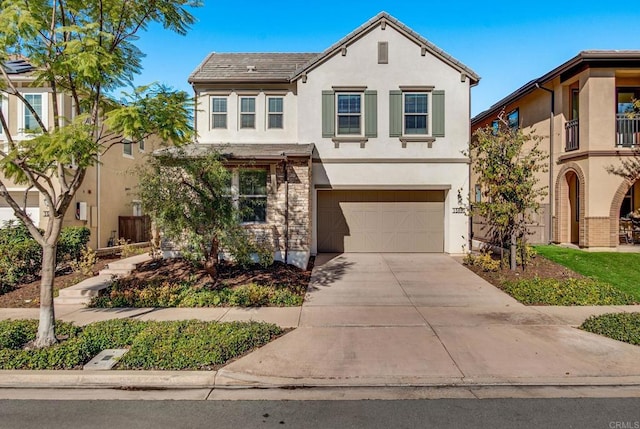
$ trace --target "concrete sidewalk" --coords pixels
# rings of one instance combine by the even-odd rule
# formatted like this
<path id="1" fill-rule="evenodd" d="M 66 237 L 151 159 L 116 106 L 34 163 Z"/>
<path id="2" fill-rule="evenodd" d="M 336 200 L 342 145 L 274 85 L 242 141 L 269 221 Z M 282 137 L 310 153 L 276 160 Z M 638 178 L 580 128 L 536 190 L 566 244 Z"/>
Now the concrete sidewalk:
<path id="1" fill-rule="evenodd" d="M 0 387 L 46 387 L 224 389 L 252 387 L 307 387 L 332 388 L 409 387 L 470 389 L 519 387 L 525 389 L 590 387 L 640 389 L 640 348 L 575 329 L 587 316 L 611 312 L 637 312 L 640 306 L 568 307 L 526 307 L 483 280 L 446 255 L 353 254 L 349 255 L 321 255 L 317 258 L 308 294 L 302 308 L 97 309 L 69 306 L 56 307 L 57 317 L 80 324 L 112 318 L 136 318 L 146 320 L 261 320 L 297 329 L 215 372 L 65 371 L 0 371 Z M 0 318 L 37 317 L 37 309 L 0 309 Z"/>

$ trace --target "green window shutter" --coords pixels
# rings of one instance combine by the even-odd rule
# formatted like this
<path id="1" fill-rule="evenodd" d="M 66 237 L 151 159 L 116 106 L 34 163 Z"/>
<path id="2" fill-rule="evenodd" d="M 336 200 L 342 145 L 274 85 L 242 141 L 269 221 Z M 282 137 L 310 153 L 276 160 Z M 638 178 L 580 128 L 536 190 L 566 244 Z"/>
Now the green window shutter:
<path id="1" fill-rule="evenodd" d="M 432 93 L 432 108 L 433 112 L 432 123 L 432 137 L 445 137 L 445 92 L 442 90 L 434 90 Z"/>
<path id="2" fill-rule="evenodd" d="M 322 91 L 322 137 L 327 138 L 335 137 L 335 95 L 334 91 Z"/>
<path id="3" fill-rule="evenodd" d="M 389 137 L 400 137 L 402 134 L 402 92 L 399 90 L 391 90 L 389 93 L 389 115 L 390 119 L 389 126 Z"/>
<path id="4" fill-rule="evenodd" d="M 374 138 L 377 137 L 377 91 L 368 90 L 364 92 L 365 100 L 365 136 Z"/>

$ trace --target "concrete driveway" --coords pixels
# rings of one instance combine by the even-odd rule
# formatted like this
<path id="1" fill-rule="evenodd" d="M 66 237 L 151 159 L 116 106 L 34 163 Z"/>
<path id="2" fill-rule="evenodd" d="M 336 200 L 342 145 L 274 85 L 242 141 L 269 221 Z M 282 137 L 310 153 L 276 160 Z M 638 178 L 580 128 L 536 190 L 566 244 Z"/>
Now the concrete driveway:
<path id="1" fill-rule="evenodd" d="M 371 385 L 429 385 L 477 383 L 576 384 L 633 378 L 640 383 L 640 348 L 574 329 L 558 308 L 526 307 L 483 280 L 446 254 L 322 254 L 317 257 L 308 294 L 302 307 L 298 329 L 227 366 L 219 372 L 217 382 L 229 384 L 252 382 L 256 384 Z M 624 311 L 629 309 L 608 307 L 593 312 Z"/>

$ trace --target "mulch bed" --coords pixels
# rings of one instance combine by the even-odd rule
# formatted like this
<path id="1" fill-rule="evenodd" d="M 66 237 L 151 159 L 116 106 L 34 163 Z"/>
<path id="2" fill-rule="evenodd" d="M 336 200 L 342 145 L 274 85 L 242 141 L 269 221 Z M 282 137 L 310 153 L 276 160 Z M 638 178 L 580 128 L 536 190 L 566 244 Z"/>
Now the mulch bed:
<path id="1" fill-rule="evenodd" d="M 218 268 L 218 277 L 213 287 L 231 287 L 251 283 L 262 285 L 278 285 L 293 288 L 308 284 L 311 275 L 312 263 L 305 270 L 277 261 L 270 266 L 265 268 L 257 264 L 247 268 L 243 268 L 231 263 L 222 262 Z M 169 280 L 173 282 L 188 281 L 193 281 L 195 286 L 205 286 L 212 282 L 205 269 L 199 269 L 183 259 L 175 258 L 148 261 L 139 265 L 136 270 L 126 278 L 134 283 L 141 284 L 149 280 L 160 281 Z"/>
<path id="2" fill-rule="evenodd" d="M 40 279 L 38 278 L 31 282 L 19 285 L 13 290 L 4 294 L 0 295 L 0 308 L 35 308 L 39 307 L 40 287 Z M 61 289 L 74 285 L 89 277 L 78 273 L 74 273 L 68 269 L 58 273 L 54 281 L 54 292 Z M 94 268 L 95 275 L 109 263 L 119 259 L 120 258 L 99 258 Z"/>
<path id="3" fill-rule="evenodd" d="M 566 267 L 551 261 L 537 254 L 525 268 L 519 267 L 514 271 L 510 270 L 509 267 L 504 267 L 495 272 L 485 272 L 480 267 L 464 265 L 472 271 L 496 287 L 500 287 L 504 282 L 522 279 L 541 278 L 553 278 L 557 279 L 580 278 L 586 277 L 571 270 Z"/>

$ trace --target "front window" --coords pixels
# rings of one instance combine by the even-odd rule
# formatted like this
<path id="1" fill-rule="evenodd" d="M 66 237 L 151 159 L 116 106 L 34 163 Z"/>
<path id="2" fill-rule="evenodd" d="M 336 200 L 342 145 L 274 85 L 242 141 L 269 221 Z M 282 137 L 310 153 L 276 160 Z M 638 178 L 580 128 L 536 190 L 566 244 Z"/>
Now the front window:
<path id="1" fill-rule="evenodd" d="M 337 123 L 338 135 L 362 135 L 362 98 L 361 94 L 337 94 Z"/>
<path id="2" fill-rule="evenodd" d="M 221 97 L 212 97 L 211 102 L 211 109 L 212 113 L 211 124 L 211 128 L 216 129 L 227 129 L 227 98 Z"/>
<path id="3" fill-rule="evenodd" d="M 515 109 L 507 115 L 507 119 L 509 128 L 514 129 L 518 129 L 519 127 L 519 109 Z"/>
<path id="4" fill-rule="evenodd" d="M 123 142 L 123 154 L 126 156 L 132 156 L 133 154 L 132 149 L 132 145 L 131 141 L 125 140 Z"/>
<path id="5" fill-rule="evenodd" d="M 242 222 L 266 222 L 267 194 L 267 171 L 260 169 L 246 169 L 244 170 L 239 170 L 239 184 L 238 188 L 239 194 L 239 207 Z"/>
<path id="6" fill-rule="evenodd" d="M 241 111 L 240 120 L 240 128 L 246 129 L 247 128 L 255 128 L 255 98 L 251 98 L 242 97 L 240 100 L 240 113 Z"/>
<path id="7" fill-rule="evenodd" d="M 404 135 L 428 135 L 428 94 L 424 93 L 404 93 Z"/>
<path id="8" fill-rule="evenodd" d="M 268 99 L 268 129 L 283 129 L 283 97 L 272 97 Z"/>
<path id="9" fill-rule="evenodd" d="M 44 119 L 42 117 L 42 94 L 25 94 L 24 97 L 27 103 L 29 103 L 40 119 Z M 29 110 L 27 106 L 24 106 L 24 131 L 36 131 L 40 129 L 40 127 L 33 113 Z"/>

